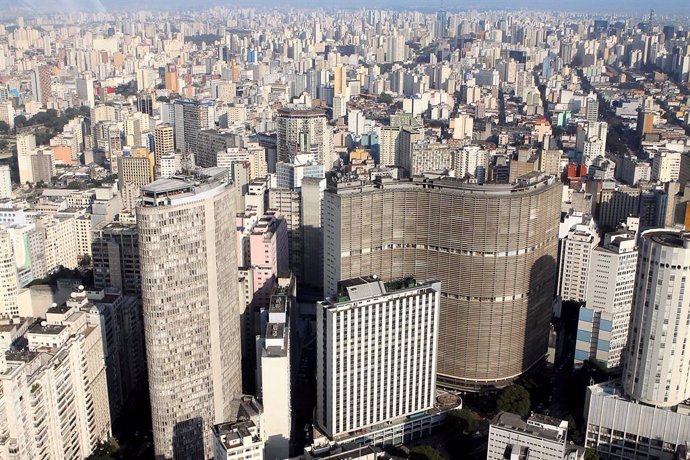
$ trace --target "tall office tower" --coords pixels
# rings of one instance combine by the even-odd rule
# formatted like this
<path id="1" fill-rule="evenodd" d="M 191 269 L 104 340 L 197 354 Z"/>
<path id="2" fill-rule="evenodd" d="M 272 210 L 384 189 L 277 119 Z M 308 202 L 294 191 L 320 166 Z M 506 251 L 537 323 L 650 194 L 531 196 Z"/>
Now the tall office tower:
<path id="1" fill-rule="evenodd" d="M 195 164 L 202 168 L 220 166 L 218 157 L 220 152 L 225 152 L 228 148 L 232 148 L 236 147 L 235 142 L 235 137 L 228 133 L 222 133 L 215 130 L 201 130 L 197 135 L 197 139 L 196 144 L 191 147 L 194 154 Z"/>
<path id="2" fill-rule="evenodd" d="M 239 317 L 234 229 L 235 193 L 227 181 L 227 169 L 201 171 L 189 180 L 161 179 L 143 187 L 143 204 L 137 208 L 137 222 L 140 239 L 140 251 L 143 305 L 155 454 L 163 458 L 208 458 L 212 456 L 212 425 L 229 419 L 231 399 L 241 391 L 241 371 Z"/>
<path id="3" fill-rule="evenodd" d="M 176 149 L 184 152 L 193 150 L 196 144 L 199 131 L 215 127 L 215 112 L 213 102 L 188 99 L 175 100 L 173 104 L 175 113 L 175 122 L 174 126 L 175 138 L 175 145 Z"/>
<path id="4" fill-rule="evenodd" d="M 124 295 L 141 296 L 141 280 L 138 231 L 136 224 L 120 222 L 104 221 L 96 225 L 92 231 L 92 258 L 94 281 L 94 285 L 97 289 L 101 289 L 112 286 L 121 290 Z"/>
<path id="5" fill-rule="evenodd" d="M 586 98 L 585 109 L 585 118 L 588 123 L 594 123 L 598 121 L 599 103 L 596 97 L 591 95 Z"/>
<path id="6" fill-rule="evenodd" d="M 153 97 L 151 93 L 145 92 L 147 93 L 139 93 L 137 96 L 137 107 L 138 111 L 149 116 L 153 116 L 154 112 L 153 101 Z"/>
<path id="7" fill-rule="evenodd" d="M 376 273 L 386 280 L 412 275 L 419 279 L 441 279 L 443 291 L 442 295 L 438 371 L 438 384 L 463 389 L 476 389 L 486 386 L 505 386 L 542 360 L 546 352 L 552 301 L 556 278 L 556 259 L 561 196 L 561 186 L 555 178 L 533 174 L 512 185 L 493 184 L 481 186 L 447 178 L 435 180 L 420 178 L 409 181 L 376 180 L 372 183 L 352 182 L 331 183 L 324 194 L 322 223 L 324 235 L 324 296 L 336 293 L 338 280 Z"/>
<path id="8" fill-rule="evenodd" d="M 262 327 L 261 335 L 256 338 L 257 389 L 264 411 L 268 416 L 264 419 L 263 431 L 265 435 L 265 459 L 283 459 L 290 458 L 290 443 L 292 424 L 291 393 L 293 378 L 292 364 L 296 345 L 296 332 L 293 323 L 293 316 L 298 313 L 292 310 L 296 292 L 296 285 L 294 275 L 281 277 L 278 281 L 266 309 L 268 317 L 266 322 Z"/>
<path id="9" fill-rule="evenodd" d="M 607 368 L 615 368 L 621 365 L 621 353 L 627 342 L 629 321 L 632 305 L 637 259 L 636 234 L 630 231 L 618 231 L 605 235 L 604 244 L 592 250 L 587 284 L 586 305 L 580 308 L 577 335 L 576 348 L 574 358 L 577 366 L 590 359 L 597 360 Z"/>
<path id="10" fill-rule="evenodd" d="M 439 342 L 439 319 L 441 282 L 416 283 L 413 278 L 384 282 L 376 277 L 365 277 L 341 281 L 331 297 L 317 304 L 317 389 L 316 420 L 320 429 L 330 438 L 427 410 L 434 406 L 437 359 L 437 346 Z"/>
<path id="11" fill-rule="evenodd" d="M 77 95 L 82 105 L 92 108 L 95 106 L 94 85 L 94 81 L 92 77 L 88 75 L 85 75 L 76 79 L 76 89 Z"/>
<path id="12" fill-rule="evenodd" d="M 122 156 L 117 156 L 118 185 L 122 198 L 123 206 L 125 209 L 134 210 L 137 202 L 141 195 L 141 188 L 145 185 L 151 183 L 154 179 L 154 154 L 150 152 L 145 148 L 137 148 L 130 151 L 123 152 Z"/>
<path id="13" fill-rule="evenodd" d="M 59 313 L 61 306 L 48 310 L 46 321 L 19 318 L 3 323 L 2 358 L 0 362 L 0 381 L 3 391 L 0 397 L 0 428 L 6 440 L 0 446 L 0 457 L 5 458 L 32 459 L 41 458 L 81 459 L 89 456 L 99 442 L 109 440 L 111 431 L 101 326 L 97 315 L 77 315 L 67 318 Z M 55 322 L 49 317 L 57 311 Z"/>
<path id="14" fill-rule="evenodd" d="M 557 293 L 563 300 L 580 302 L 584 302 L 588 291 L 587 284 L 592 251 L 597 247 L 599 240 L 594 219 L 589 216 L 584 216 L 582 223 L 573 226 L 569 231 L 567 236 L 561 240 L 560 247 L 559 272 Z"/>
<path id="15" fill-rule="evenodd" d="M 652 163 L 652 180 L 666 183 L 679 180 L 681 165 L 681 153 L 676 151 L 660 151 L 655 153 Z"/>
<path id="16" fill-rule="evenodd" d="M 51 80 L 51 68 L 46 65 L 41 65 L 31 71 L 31 91 L 34 98 L 42 107 L 46 107 L 48 100 L 52 97 Z"/>
<path id="17" fill-rule="evenodd" d="M 641 140 L 644 140 L 645 135 L 652 132 L 654 128 L 654 122 L 656 115 L 653 111 L 650 110 L 640 109 L 638 113 L 637 119 L 637 123 L 636 127 L 637 133 Z"/>
<path id="18" fill-rule="evenodd" d="M 296 106 L 278 109 L 277 130 L 277 147 L 278 161 L 289 162 L 299 153 L 311 153 L 315 155 L 318 162 L 323 164 L 325 170 L 330 170 L 335 159 L 333 151 L 333 134 L 328 125 L 324 111 L 317 109 Z"/>
<path id="19" fill-rule="evenodd" d="M 348 91 L 347 82 L 347 67 L 343 65 L 339 65 L 334 67 L 334 96 L 347 96 Z"/>
<path id="20" fill-rule="evenodd" d="M 686 292 L 686 275 L 690 261 L 690 235 L 669 230 L 657 230 L 643 232 L 639 244 L 637 279 L 623 377 L 625 391 L 637 401 L 654 406 L 667 407 L 675 406 L 690 397 L 690 353 L 683 346 L 690 337 L 688 322 L 690 315 L 690 297 Z"/>
<path id="21" fill-rule="evenodd" d="M 249 265 L 253 270 L 254 304 L 259 307 L 265 307 L 268 303 L 278 276 L 288 270 L 288 242 L 286 221 L 276 211 L 269 211 L 253 225 L 248 239 L 250 260 Z"/>
<path id="22" fill-rule="evenodd" d="M 11 170 L 9 165 L 0 165 L 0 199 L 7 198 L 12 198 L 12 191 Z"/>
<path id="23" fill-rule="evenodd" d="M 399 164 L 399 142 L 401 131 L 400 127 L 390 126 L 385 126 L 380 129 L 379 139 L 380 151 L 380 157 L 379 161 L 381 165 L 394 165 Z"/>
<path id="24" fill-rule="evenodd" d="M 19 308 L 17 300 L 19 285 L 17 271 L 16 261 L 13 249 L 13 243 L 10 235 L 4 228 L 0 226 L 0 318 L 12 318 L 19 315 Z"/>
<path id="25" fill-rule="evenodd" d="M 179 91 L 178 84 L 178 75 L 176 66 L 173 64 L 168 64 L 165 71 L 164 80 L 165 89 L 174 93 L 176 93 Z"/>

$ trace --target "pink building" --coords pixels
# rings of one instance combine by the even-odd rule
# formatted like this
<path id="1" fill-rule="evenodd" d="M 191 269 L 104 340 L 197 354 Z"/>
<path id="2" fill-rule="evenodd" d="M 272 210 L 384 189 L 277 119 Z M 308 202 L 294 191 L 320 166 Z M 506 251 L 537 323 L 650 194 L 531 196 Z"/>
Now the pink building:
<path id="1" fill-rule="evenodd" d="M 259 307 L 268 305 L 273 286 L 279 274 L 288 271 L 288 253 L 287 224 L 277 211 L 268 211 L 254 226 L 249 237 L 250 253 L 250 263 L 253 273 L 254 295 L 254 304 Z"/>

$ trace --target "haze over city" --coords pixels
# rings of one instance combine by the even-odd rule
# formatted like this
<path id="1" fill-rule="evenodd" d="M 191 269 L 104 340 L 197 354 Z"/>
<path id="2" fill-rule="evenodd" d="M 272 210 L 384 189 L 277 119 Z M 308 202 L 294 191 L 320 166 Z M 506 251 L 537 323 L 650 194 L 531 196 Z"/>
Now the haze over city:
<path id="1" fill-rule="evenodd" d="M 0 0 L 0 459 L 365 460 L 588 460 L 609 459 L 690 460 L 690 294 L 686 289 L 690 267 L 690 5 L 687 1 L 550 3 L 545 1 L 431 2 L 202 1 Z"/>

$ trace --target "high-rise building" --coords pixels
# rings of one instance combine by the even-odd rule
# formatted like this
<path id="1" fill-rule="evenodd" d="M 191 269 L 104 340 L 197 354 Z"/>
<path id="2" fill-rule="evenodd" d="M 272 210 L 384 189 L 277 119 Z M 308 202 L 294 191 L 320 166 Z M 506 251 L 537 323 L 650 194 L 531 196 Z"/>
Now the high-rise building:
<path id="1" fill-rule="evenodd" d="M 175 93 L 179 92 L 178 83 L 178 75 L 176 66 L 173 64 L 168 64 L 165 69 L 164 80 L 165 89 Z"/>
<path id="2" fill-rule="evenodd" d="M 243 396 L 232 402 L 237 408 L 233 408 L 233 418 L 213 426 L 214 444 L 214 460 L 264 460 L 265 437 L 263 429 L 264 424 L 263 409 L 252 396 Z"/>
<path id="3" fill-rule="evenodd" d="M 19 286 L 16 263 L 13 248 L 13 243 L 10 235 L 4 228 L 0 226 L 0 318 L 12 318 L 19 315 L 19 310 L 17 297 Z"/>
<path id="4" fill-rule="evenodd" d="M 173 102 L 174 112 L 174 121 L 175 145 L 176 149 L 184 152 L 189 151 L 193 152 L 196 144 L 199 131 L 215 127 L 215 111 L 213 103 L 209 101 L 202 101 L 194 99 L 180 99 Z"/>
<path id="5" fill-rule="evenodd" d="M 51 68 L 47 65 L 41 65 L 31 71 L 31 89 L 34 100 L 41 104 L 42 107 L 46 107 L 48 100 L 52 97 L 51 78 Z"/>
<path id="6" fill-rule="evenodd" d="M 162 156 L 170 155 L 175 153 L 175 132 L 174 127 L 168 124 L 162 124 L 156 126 L 154 129 L 154 141 L 155 163 L 156 167 L 159 168 L 161 163 Z"/>
<path id="7" fill-rule="evenodd" d="M 690 261 L 690 235 L 669 230 L 648 230 L 640 237 L 636 286 L 623 374 L 625 392 L 638 402 L 660 407 L 675 406 L 690 397 L 690 351 L 683 346 L 690 337 L 688 322 L 690 315 L 690 296 L 686 291 L 686 275 Z"/>
<path id="8" fill-rule="evenodd" d="M 81 312 L 76 314 L 61 306 L 49 309 L 45 320 L 23 319 L 8 320 L 3 323 L 2 353 L 0 360 L 0 381 L 3 390 L 0 396 L 0 428 L 5 440 L 0 446 L 0 457 L 21 459 L 50 458 L 79 459 L 88 457 L 100 442 L 108 440 L 111 434 L 103 339 L 98 313 Z M 71 316 L 62 314 L 68 310 Z"/>
<path id="9" fill-rule="evenodd" d="M 234 190 L 227 182 L 227 170 L 219 168 L 200 171 L 188 180 L 176 179 L 161 179 L 144 187 L 142 205 L 137 208 L 145 330 L 155 455 L 165 458 L 211 458 L 213 454 L 213 425 L 229 419 L 232 398 L 241 393 L 241 369 L 236 256 L 236 243 L 232 237 L 234 230 L 235 198 Z"/>
<path id="10" fill-rule="evenodd" d="M 302 257 L 302 275 L 297 275 L 301 284 L 318 292 L 323 292 L 323 234 L 321 208 L 323 200 L 324 191 L 326 187 L 326 179 L 320 178 L 305 177 L 302 182 L 302 187 L 300 195 L 301 201 L 300 207 L 301 211 L 302 242 L 303 246 Z"/>
<path id="11" fill-rule="evenodd" d="M 372 183 L 350 182 L 331 183 L 324 194 L 322 222 L 324 235 L 324 296 L 336 293 L 338 280 L 376 273 L 385 281 L 412 275 L 419 279 L 440 279 L 442 283 L 441 316 L 438 367 L 438 384 L 473 390 L 485 386 L 505 386 L 543 359 L 546 352 L 551 309 L 556 278 L 556 259 L 561 196 L 561 186 L 556 179 L 533 174 L 512 185 L 478 185 L 447 178 L 436 180 L 420 178 L 409 181 L 378 180 Z"/>
<path id="12" fill-rule="evenodd" d="M 151 183 L 154 179 L 154 154 L 145 148 L 136 148 L 136 149 L 125 151 L 122 155 L 117 157 L 118 185 L 122 198 L 124 208 L 131 210 L 135 209 L 136 204 L 141 195 L 141 188 L 145 185 Z"/>
<path id="13" fill-rule="evenodd" d="M 333 83 L 334 91 L 334 96 L 348 96 L 347 75 L 347 67 L 343 65 L 339 65 L 334 67 L 334 85 Z"/>
<path id="14" fill-rule="evenodd" d="M 653 180 L 665 183 L 679 180 L 681 165 L 681 153 L 676 151 L 671 151 L 663 150 L 655 153 L 652 162 L 652 168 L 651 172 Z"/>
<path id="15" fill-rule="evenodd" d="M 599 240 L 594 220 L 589 216 L 583 216 L 583 222 L 575 225 L 570 229 L 567 236 L 561 240 L 559 259 L 559 273 L 557 293 L 564 300 L 569 301 L 584 302 L 588 292 L 588 276 L 592 251 L 597 247 Z"/>
<path id="16" fill-rule="evenodd" d="M 0 199 L 7 198 L 12 198 L 12 191 L 11 170 L 9 165 L 0 165 Z"/>
<path id="17" fill-rule="evenodd" d="M 580 307 L 576 346 L 574 357 L 576 366 L 590 359 L 597 360 L 608 368 L 617 368 L 621 363 L 621 353 L 627 342 L 629 321 L 631 312 L 637 262 L 637 252 L 635 232 L 619 231 L 605 235 L 604 245 L 595 248 L 591 253 L 585 306 Z"/>
<path id="18" fill-rule="evenodd" d="M 290 442 L 292 427 L 292 393 L 294 374 L 292 367 L 296 354 L 297 344 L 293 318 L 297 313 L 293 308 L 296 291 L 295 279 L 292 275 L 282 277 L 277 281 L 267 308 L 267 318 L 261 329 L 261 335 L 257 337 L 256 374 L 257 379 L 256 392 L 267 415 L 264 420 L 263 431 L 265 435 L 265 458 L 270 459 L 281 459 L 290 458 Z"/>
<path id="19" fill-rule="evenodd" d="M 278 161 L 289 162 L 297 155 L 301 153 L 309 153 L 314 154 L 317 162 L 322 163 L 326 170 L 330 170 L 335 159 L 333 151 L 333 134 L 329 128 L 325 114 L 323 110 L 309 108 L 300 106 L 282 108 L 278 110 L 277 129 L 277 149 Z"/>
<path id="20" fill-rule="evenodd" d="M 124 295 L 141 296 L 141 284 L 138 231 L 136 224 L 120 222 L 102 221 L 92 229 L 92 259 L 94 282 L 94 286 L 99 289 L 110 287 L 115 287 L 121 290 Z"/>
<path id="21" fill-rule="evenodd" d="M 94 81 L 92 77 L 88 75 L 85 75 L 76 79 L 76 91 L 82 105 L 92 108 L 95 106 L 94 85 Z"/>
<path id="22" fill-rule="evenodd" d="M 317 304 L 317 391 L 316 422 L 325 435 L 332 439 L 340 435 L 353 432 L 427 410 L 434 406 L 437 359 L 437 346 L 439 339 L 439 318 L 441 286 L 439 282 L 418 283 L 412 278 L 384 282 L 375 276 L 341 281 L 332 297 Z"/>
<path id="23" fill-rule="evenodd" d="M 595 96 L 590 96 L 586 98 L 585 109 L 585 118 L 588 123 L 593 123 L 597 122 L 598 118 L 599 106 L 599 102 Z"/>

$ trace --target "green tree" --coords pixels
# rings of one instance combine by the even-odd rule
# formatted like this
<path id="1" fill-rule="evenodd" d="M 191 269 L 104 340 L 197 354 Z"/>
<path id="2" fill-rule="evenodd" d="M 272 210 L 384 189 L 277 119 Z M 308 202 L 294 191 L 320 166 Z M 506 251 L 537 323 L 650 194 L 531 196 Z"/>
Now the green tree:
<path id="1" fill-rule="evenodd" d="M 377 100 L 379 103 L 383 103 L 390 104 L 393 102 L 393 97 L 389 94 L 384 92 L 379 95 Z"/>
<path id="2" fill-rule="evenodd" d="M 410 451 L 410 460 L 445 460 L 444 456 L 434 448 L 428 445 L 423 445 L 414 447 Z"/>
<path id="3" fill-rule="evenodd" d="M 25 126 L 27 122 L 27 118 L 23 115 L 18 115 L 14 118 L 14 122 L 15 128 L 19 128 Z"/>
<path id="4" fill-rule="evenodd" d="M 451 411 L 448 415 L 448 419 L 449 423 L 454 430 L 467 434 L 475 432 L 479 427 L 479 418 L 475 413 L 468 409 L 462 408 L 464 409 Z"/>
<path id="5" fill-rule="evenodd" d="M 107 460 L 114 459 L 120 447 L 113 441 L 102 441 L 97 444 L 96 447 L 92 453 L 87 459 L 90 460 Z"/>
<path id="6" fill-rule="evenodd" d="M 530 408 L 530 397 L 529 393 L 522 385 L 514 384 L 502 390 L 496 402 L 497 409 L 502 411 L 514 413 L 523 416 L 528 415 Z"/>
<path id="7" fill-rule="evenodd" d="M 595 450 L 591 448 L 586 448 L 584 456 L 584 460 L 600 460 L 599 456 Z"/>

